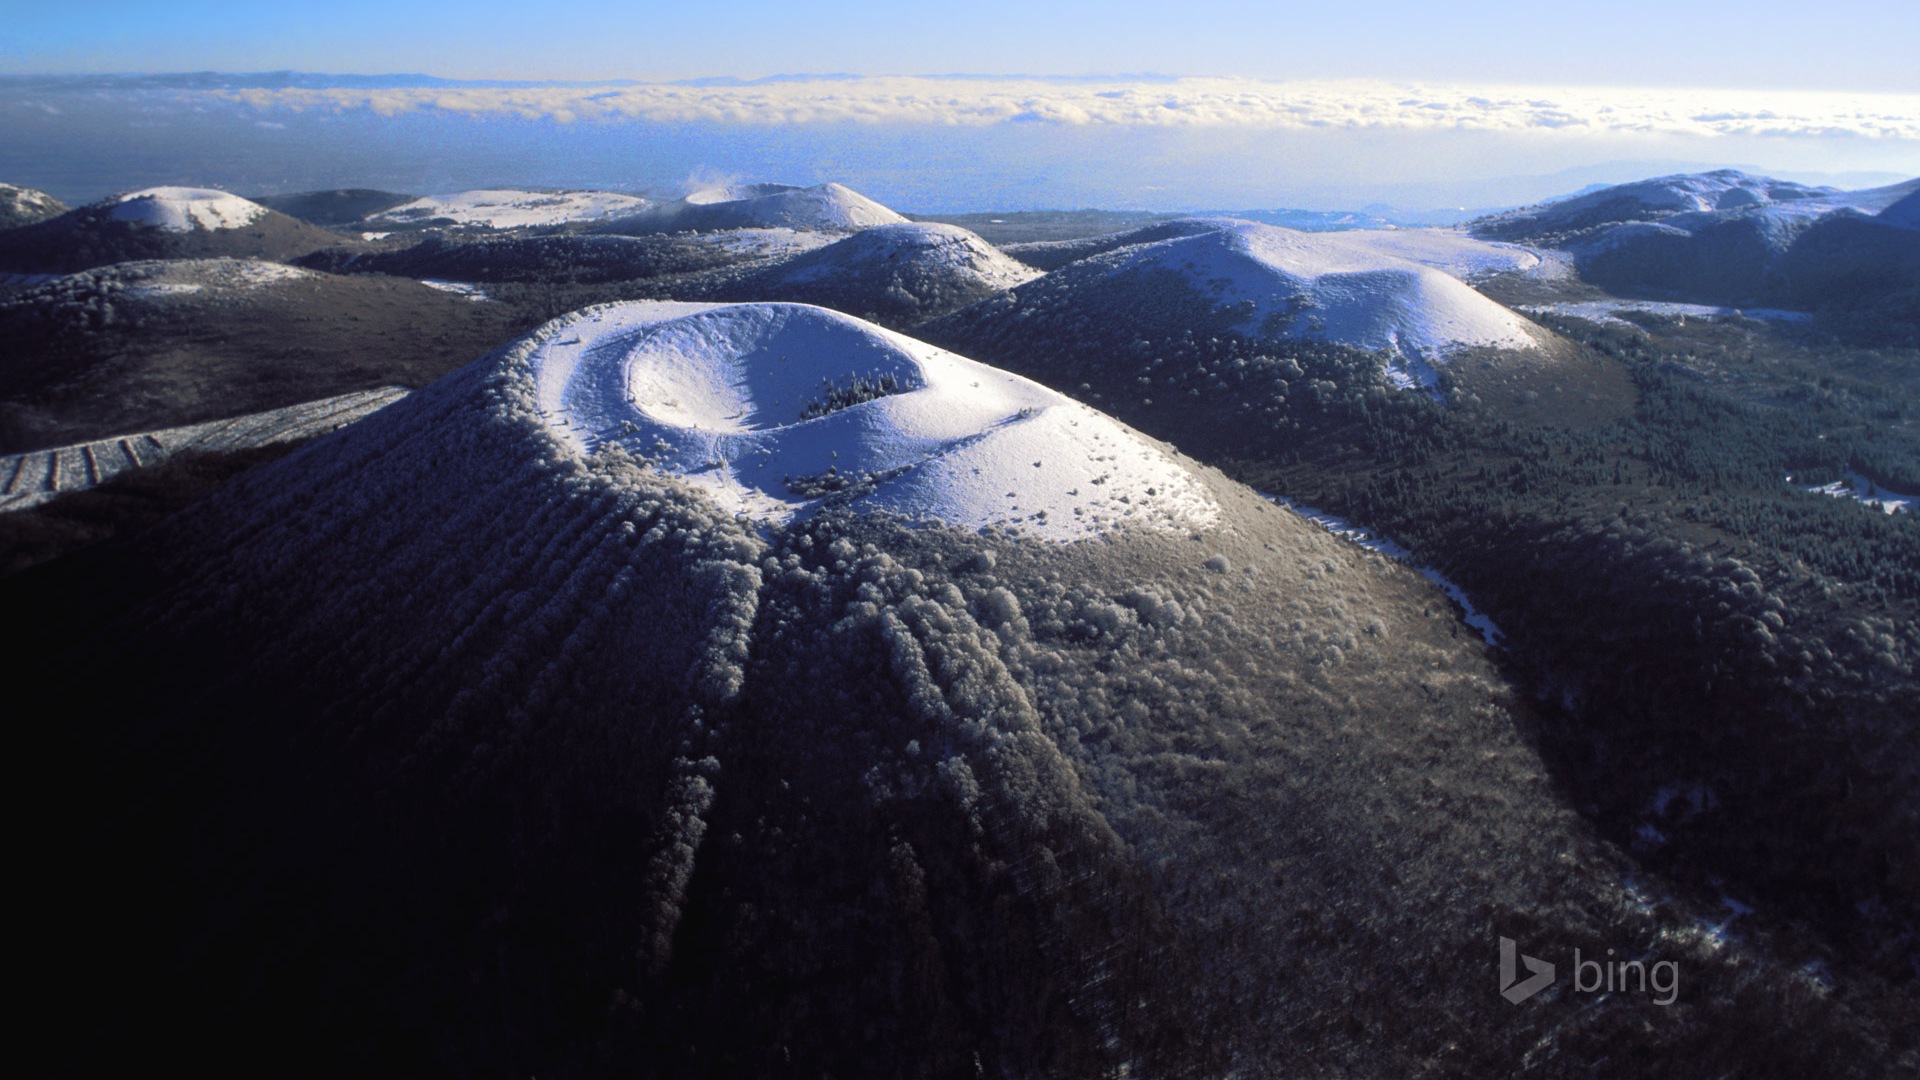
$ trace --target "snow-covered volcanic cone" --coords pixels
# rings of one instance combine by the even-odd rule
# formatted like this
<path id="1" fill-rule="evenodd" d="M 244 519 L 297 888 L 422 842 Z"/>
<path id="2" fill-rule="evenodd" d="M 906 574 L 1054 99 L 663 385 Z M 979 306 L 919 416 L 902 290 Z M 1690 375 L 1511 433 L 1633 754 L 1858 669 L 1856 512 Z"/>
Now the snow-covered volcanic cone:
<path id="1" fill-rule="evenodd" d="M 156 187 L 123 194 L 110 201 L 109 220 L 178 233 L 238 229 L 251 224 L 270 212 L 266 208 L 244 198 L 219 190 L 185 187 Z"/>
<path id="2" fill-rule="evenodd" d="M 1386 355 L 1392 380 L 1403 387 L 1434 384 L 1435 369 L 1468 349 L 1535 354 L 1551 337 L 1531 322 L 1439 269 L 1389 253 L 1382 242 L 1335 233 L 1307 233 L 1235 219 L 1193 219 L 1155 227 L 1151 235 L 1174 234 L 1074 261 L 1016 289 L 930 324 L 927 336 L 1000 362 L 1011 352 L 1035 352 L 1030 342 L 1045 341 L 1044 353 L 1107 354 L 1113 363 L 1124 363 L 1139 347 L 1159 348 L 1176 339 L 1230 334 L 1243 341 L 1317 341 Z M 1462 257 L 1459 251 L 1425 251 L 1451 260 Z"/>
<path id="3" fill-rule="evenodd" d="M 880 225 L 905 223 L 906 219 L 889 208 L 839 183 L 827 182 L 807 188 L 776 184 L 755 184 L 700 191 L 648 212 L 604 226 L 608 232 L 678 231 L 755 228 L 784 228 L 829 232 L 848 232 Z"/>
<path id="4" fill-rule="evenodd" d="M 1464 348 L 1528 349 L 1535 345 L 1537 331 L 1525 318 L 1484 297 L 1459 280 L 1427 266 L 1341 239 L 1338 234 L 1312 234 L 1244 221 L 1219 220 L 1198 234 L 1122 250 L 1088 267 L 1088 273 L 1110 278 L 1169 270 L 1240 317 L 1234 327 L 1246 335 L 1319 339 L 1431 361 Z"/>
<path id="5" fill-rule="evenodd" d="M 343 242 L 340 237 L 230 193 L 213 189 L 182 187 L 156 187 L 122 194 L 7 233 L 0 243 L 0 268 L 31 272 L 67 272 L 133 260 L 192 257 L 246 257 L 287 259 Z"/>
<path id="6" fill-rule="evenodd" d="M 909 223 L 875 226 L 778 264 L 727 287 L 722 297 L 761 300 L 778 299 L 818 304 L 896 326 L 909 327 L 1033 280 L 1040 272 L 1005 255 L 980 237 L 955 225 Z"/>
<path id="7" fill-rule="evenodd" d="M 542 412 L 562 425 L 563 438 L 580 453 L 615 445 L 690 479 L 729 511 L 777 524 L 811 513 L 826 500 L 974 530 L 1003 525 L 1055 540 L 1081 539 L 1122 524 L 1187 531 L 1211 521 L 1218 511 L 1202 486 L 1165 452 L 1103 415 L 1032 382 L 827 309 L 795 304 L 707 305 L 636 303 L 593 309 L 549 325 L 529 358 Z"/>

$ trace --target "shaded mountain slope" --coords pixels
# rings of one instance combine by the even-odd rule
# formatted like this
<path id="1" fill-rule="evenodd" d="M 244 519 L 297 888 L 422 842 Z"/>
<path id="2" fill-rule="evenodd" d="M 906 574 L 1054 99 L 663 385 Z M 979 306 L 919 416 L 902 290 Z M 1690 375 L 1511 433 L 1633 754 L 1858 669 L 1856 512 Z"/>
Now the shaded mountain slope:
<path id="1" fill-rule="evenodd" d="M 520 316 L 506 305 L 479 305 L 411 281 L 372 277 L 342 277 L 251 260 L 197 259 L 127 263 L 64 276 L 7 296 L 0 306 L 0 451 L 9 452 L 114 437 L 150 429 L 217 420 L 357 390 L 423 385 L 468 361 L 475 352 L 513 331 Z"/>

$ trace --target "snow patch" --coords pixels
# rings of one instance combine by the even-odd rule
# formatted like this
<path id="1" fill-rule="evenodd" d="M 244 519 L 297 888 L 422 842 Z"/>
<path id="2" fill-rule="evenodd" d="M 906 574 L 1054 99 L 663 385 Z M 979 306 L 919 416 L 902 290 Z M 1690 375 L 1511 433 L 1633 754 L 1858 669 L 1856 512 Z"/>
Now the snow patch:
<path id="1" fill-rule="evenodd" d="M 532 356 L 537 399 L 559 436 L 582 454 L 613 444 L 699 485 L 732 513 L 773 525 L 803 518 L 835 498 L 864 509 L 973 530 L 1005 527 L 1058 543 L 1091 538 L 1130 526 L 1185 533 L 1216 521 L 1220 510 L 1201 481 L 1162 450 L 1106 416 L 1028 380 L 827 309 L 797 304 L 716 305 L 637 301 L 583 312 L 549 324 Z M 827 386 L 845 386 L 854 375 L 891 382 L 892 392 L 809 418 L 802 415 Z"/>
<path id="2" fill-rule="evenodd" d="M 1823 485 L 1807 486 L 1803 489 L 1813 493 L 1853 499 L 1888 514 L 1903 512 L 1920 515 L 1920 496 L 1899 493 L 1883 487 L 1861 474 L 1848 469 L 1843 480 Z M 1791 484 L 1795 479 L 1790 475 L 1784 479 Z"/>
<path id="3" fill-rule="evenodd" d="M 1551 314 L 1575 317 L 1599 324 L 1633 328 L 1633 324 L 1620 316 L 1624 313 L 1638 313 L 1681 318 L 1715 319 L 1737 317 L 1789 324 L 1806 324 L 1812 321 L 1812 313 L 1766 308 L 1740 308 L 1686 303 L 1619 299 L 1527 305 L 1520 306 L 1519 311 L 1534 314 Z"/>
<path id="4" fill-rule="evenodd" d="M 492 299 L 481 285 L 475 283 L 436 279 L 420 279 L 421 284 L 437 290 L 462 296 L 473 302 L 485 302 Z"/>
<path id="5" fill-rule="evenodd" d="M 1456 229 L 1421 228 L 1386 230 L 1352 230 L 1326 234 L 1330 246 L 1345 246 L 1358 253 L 1371 253 L 1417 263 L 1468 281 L 1497 274 L 1534 271 L 1543 265 L 1542 253 L 1525 245 L 1481 240 Z"/>
<path id="6" fill-rule="evenodd" d="M 182 187 L 154 187 L 117 196 L 109 212 L 109 217 L 114 220 L 169 232 L 214 231 L 236 229 L 249 225 L 268 213 L 267 208 L 243 198 L 219 190 Z"/>
<path id="7" fill-rule="evenodd" d="M 696 242 L 711 245 L 729 253 L 749 258 L 770 258 L 796 255 L 820 249 L 834 242 L 833 236 L 810 231 L 804 231 L 783 227 L 750 227 L 693 235 Z"/>

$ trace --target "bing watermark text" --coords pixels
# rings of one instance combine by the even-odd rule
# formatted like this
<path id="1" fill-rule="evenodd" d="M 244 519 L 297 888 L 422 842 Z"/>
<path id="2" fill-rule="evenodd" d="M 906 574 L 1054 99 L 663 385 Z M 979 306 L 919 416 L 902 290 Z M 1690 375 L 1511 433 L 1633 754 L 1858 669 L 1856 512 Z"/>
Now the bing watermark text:
<path id="1" fill-rule="evenodd" d="M 1640 993 L 1652 995 L 1654 1004 L 1669 1005 L 1676 1001 L 1679 991 L 1679 966 L 1672 960 L 1652 961 L 1615 959 L 1615 950 L 1607 949 L 1603 958 L 1588 958 L 1576 947 L 1572 955 L 1570 987 L 1576 993 Z M 1500 993 L 1511 1003 L 1521 1004 L 1555 983 L 1558 968 L 1555 964 L 1520 952 L 1516 940 L 1502 936 L 1499 940 Z M 1527 975 L 1523 978 L 1520 971 L 1523 966 Z"/>

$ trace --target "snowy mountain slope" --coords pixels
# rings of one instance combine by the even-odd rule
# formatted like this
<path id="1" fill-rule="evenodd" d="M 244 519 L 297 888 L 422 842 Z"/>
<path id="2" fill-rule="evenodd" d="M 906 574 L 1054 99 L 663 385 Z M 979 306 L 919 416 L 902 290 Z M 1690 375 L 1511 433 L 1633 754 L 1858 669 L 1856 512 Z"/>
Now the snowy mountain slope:
<path id="1" fill-rule="evenodd" d="M 708 205 L 763 197 L 804 190 L 801 186 L 772 183 L 743 183 L 703 188 L 685 195 L 682 201 L 689 205 Z"/>
<path id="2" fill-rule="evenodd" d="M 1489 216 L 1471 224 L 1474 234 L 1496 239 L 1539 239 L 1620 222 L 1657 220 L 1673 215 L 1809 202 L 1830 210 L 1846 204 L 1847 193 L 1835 188 L 1813 187 L 1766 177 L 1755 177 L 1733 169 L 1696 174 L 1680 174 L 1613 186 L 1577 196 Z"/>
<path id="3" fill-rule="evenodd" d="M 81 444 L 0 457 L 0 512 L 25 509 L 61 495 L 91 488 L 129 470 L 153 466 L 180 453 L 243 450 L 302 440 L 338 430 L 407 395 L 404 389 L 391 387 L 376 390 L 360 391 L 293 406 L 221 420 L 138 433 Z"/>
<path id="4" fill-rule="evenodd" d="M 1038 277 L 1039 272 L 1004 255 L 978 236 L 958 226 L 912 223 L 876 226 L 766 268 L 720 290 L 725 298 L 786 300 L 818 304 L 897 326 L 908 326 L 959 308 Z"/>
<path id="5" fill-rule="evenodd" d="M 452 370 L 510 333 L 518 316 L 504 305 L 474 304 L 410 280 L 374 275 L 340 276 L 253 259 L 179 258 L 121 263 L 50 278 L 0 296 L 0 452 L 57 446 L 259 412 L 352 392 L 394 385 L 418 386 Z"/>
<path id="6" fill-rule="evenodd" d="M 1879 214 L 1871 216 L 1849 207 L 1826 209 L 1813 201 L 1709 212 L 1676 214 L 1656 222 L 1629 223 L 1594 230 L 1568 243 L 1582 278 L 1622 294 L 1717 304 L 1754 305 L 1805 310 L 1847 301 L 1849 296 L 1910 287 L 1920 281 L 1920 235 Z"/>
<path id="7" fill-rule="evenodd" d="M 1109 310 L 1101 296 L 1117 284 L 1156 275 L 1181 282 L 1221 315 L 1226 327 L 1244 336 L 1320 340 L 1390 354 L 1407 364 L 1406 378 L 1416 380 L 1423 365 L 1435 364 L 1464 349 L 1531 350 L 1544 338 L 1531 323 L 1443 272 L 1381 251 L 1380 243 L 1350 234 L 1310 234 L 1230 219 L 1212 219 L 1185 224 L 1187 235 L 1123 248 L 1072 264 L 1016 291 L 1038 303 L 1092 312 Z M 1138 317 L 1115 310 L 1113 317 L 1124 320 Z"/>
<path id="8" fill-rule="evenodd" d="M 1347 250 L 1358 256 L 1370 254 L 1414 261 L 1464 279 L 1497 273 L 1527 270 L 1539 265 L 1540 255 L 1521 245 L 1485 241 L 1454 229 L 1413 228 L 1405 229 L 1364 229 L 1314 233 L 1327 250 Z M 1041 270 L 1054 270 L 1071 262 L 1134 245 L 1209 232 L 1218 219 L 1190 218 L 1152 225 L 1132 231 L 1073 241 L 1045 241 L 1007 246 L 1006 253 Z"/>
<path id="9" fill-rule="evenodd" d="M 1482 237 L 1536 240 L 1568 251 L 1581 278 L 1619 294 L 1651 299 L 1711 304 L 1806 309 L 1852 304 L 1856 293 L 1898 292 L 1909 287 L 1911 256 L 1902 250 L 1903 238 L 1885 233 L 1899 221 L 1876 217 L 1920 189 L 1920 180 L 1862 191 L 1812 187 L 1726 170 L 1666 177 L 1603 189 L 1573 198 L 1481 219 L 1471 229 Z"/>
<path id="10" fill-rule="evenodd" d="M 869 272 L 889 264 L 914 263 L 935 271 L 945 271 L 991 290 L 1012 288 L 1038 276 L 1038 272 L 1001 253 L 976 235 L 955 225 L 904 223 L 873 227 L 781 266 L 780 278 L 795 284 Z"/>
<path id="11" fill-rule="evenodd" d="M 602 231 L 633 233 L 656 231 L 676 231 L 781 228 L 821 232 L 849 232 L 878 225 L 905 223 L 905 218 L 884 206 L 840 184 L 831 182 L 804 188 L 773 184 L 756 184 L 699 192 L 675 202 L 662 204 L 640 214 L 601 226 Z"/>
<path id="12" fill-rule="evenodd" d="M 261 205 L 220 190 L 184 187 L 156 187 L 123 194 L 109 201 L 108 220 L 177 233 L 232 230 L 251 225 L 270 211 Z"/>
<path id="13" fill-rule="evenodd" d="M 1456 229 L 1407 228 L 1387 230 L 1353 230 L 1326 234 L 1332 246 L 1346 246 L 1357 253 L 1370 253 L 1415 262 L 1467 281 L 1497 274 L 1530 271 L 1541 265 L 1541 254 L 1522 245 L 1484 241 Z"/>
<path id="14" fill-rule="evenodd" d="M 68 210 L 67 206 L 43 192 L 0 182 L 0 231 L 57 217 Z"/>
<path id="15" fill-rule="evenodd" d="M 631 195 L 594 191 L 541 192 L 509 189 L 489 189 L 423 197 L 368 216 L 365 220 L 373 226 L 448 226 L 464 228 L 514 229 L 612 221 L 642 213 L 654 205 L 651 200 Z"/>
<path id="16" fill-rule="evenodd" d="M 1166 454 L 1102 416 L 1041 386 L 826 309 L 790 304 L 711 306 L 658 303 L 598 308 L 553 325 L 531 358 L 540 407 L 581 453 L 616 444 L 700 485 L 729 513 L 779 524 L 816 512 L 825 500 L 975 530 L 1003 525 L 1052 540 L 1084 539 L 1127 524 L 1179 531 L 1204 526 L 1218 511 L 1201 486 Z M 886 393 L 813 417 L 808 410 L 856 378 L 887 383 Z"/>

